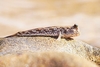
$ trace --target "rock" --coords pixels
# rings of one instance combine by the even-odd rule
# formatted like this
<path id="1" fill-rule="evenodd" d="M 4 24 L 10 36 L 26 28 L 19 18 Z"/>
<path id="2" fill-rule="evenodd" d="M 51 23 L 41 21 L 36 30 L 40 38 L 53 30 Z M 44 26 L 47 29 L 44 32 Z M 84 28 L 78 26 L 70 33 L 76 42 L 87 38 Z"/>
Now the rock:
<path id="1" fill-rule="evenodd" d="M 24 51 L 35 52 L 40 52 L 49 51 L 64 52 L 72 54 L 75 54 L 83 58 L 96 62 L 98 64 L 100 64 L 100 49 L 96 47 L 94 47 L 90 45 L 89 45 L 86 43 L 79 40 L 71 40 L 61 39 L 59 42 L 56 38 L 50 37 L 11 37 L 9 38 L 4 38 L 0 40 L 0 45 L 1 43 L 0 50 L 0 54 L 1 56 L 7 54 L 20 53 Z"/>
<path id="2" fill-rule="evenodd" d="M 95 63 L 85 60 L 87 59 L 81 58 L 78 56 L 71 54 L 69 54 L 65 52 L 41 52 L 31 53 L 29 52 L 25 53 L 26 52 L 19 54 L 8 54 L 0 57 L 0 67 L 98 67 Z"/>

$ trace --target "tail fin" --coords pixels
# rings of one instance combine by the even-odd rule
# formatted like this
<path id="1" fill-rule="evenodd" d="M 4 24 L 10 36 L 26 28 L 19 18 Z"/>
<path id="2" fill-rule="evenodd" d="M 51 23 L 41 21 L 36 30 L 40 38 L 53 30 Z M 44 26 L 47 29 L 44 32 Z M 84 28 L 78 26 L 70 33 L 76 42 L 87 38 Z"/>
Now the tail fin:
<path id="1" fill-rule="evenodd" d="M 4 38 L 14 37 L 17 35 L 15 34 L 7 36 Z"/>

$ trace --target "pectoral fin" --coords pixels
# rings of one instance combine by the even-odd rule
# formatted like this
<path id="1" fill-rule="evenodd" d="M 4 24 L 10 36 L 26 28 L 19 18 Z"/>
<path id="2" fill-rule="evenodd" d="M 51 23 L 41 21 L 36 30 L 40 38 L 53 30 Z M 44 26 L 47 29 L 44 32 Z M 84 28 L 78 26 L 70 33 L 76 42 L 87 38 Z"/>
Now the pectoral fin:
<path id="1" fill-rule="evenodd" d="M 57 39 L 59 42 L 61 39 L 61 37 L 62 35 L 60 31 Z"/>

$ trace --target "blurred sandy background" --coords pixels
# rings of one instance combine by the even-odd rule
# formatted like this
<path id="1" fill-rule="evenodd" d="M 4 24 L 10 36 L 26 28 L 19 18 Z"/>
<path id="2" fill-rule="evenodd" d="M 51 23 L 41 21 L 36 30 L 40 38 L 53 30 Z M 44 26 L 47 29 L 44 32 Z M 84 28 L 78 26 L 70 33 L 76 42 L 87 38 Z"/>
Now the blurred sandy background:
<path id="1" fill-rule="evenodd" d="M 79 39 L 84 41 L 92 45 L 99 46 L 100 46 L 99 42 L 100 40 L 100 0 L 0 0 L 0 31 L 0 37 L 4 37 L 15 33 L 19 31 L 31 29 L 39 27 L 56 26 L 66 26 L 75 24 L 79 25 L 80 36 L 76 37 L 76 39 Z"/>

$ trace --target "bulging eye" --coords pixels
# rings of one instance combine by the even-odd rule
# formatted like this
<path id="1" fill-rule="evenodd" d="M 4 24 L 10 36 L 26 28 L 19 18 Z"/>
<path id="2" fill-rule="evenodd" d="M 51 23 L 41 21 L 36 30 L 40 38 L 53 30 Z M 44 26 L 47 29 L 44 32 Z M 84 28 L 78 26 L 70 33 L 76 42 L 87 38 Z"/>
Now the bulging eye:
<path id="1" fill-rule="evenodd" d="M 75 24 L 74 25 L 73 27 L 76 28 L 79 26 Z"/>
<path id="2" fill-rule="evenodd" d="M 75 25 L 71 27 L 71 29 L 75 29 L 78 30 L 78 25 L 74 24 Z"/>

